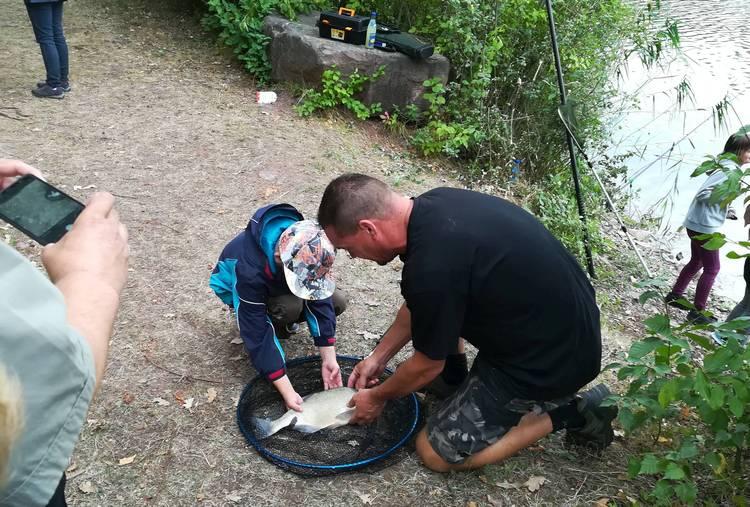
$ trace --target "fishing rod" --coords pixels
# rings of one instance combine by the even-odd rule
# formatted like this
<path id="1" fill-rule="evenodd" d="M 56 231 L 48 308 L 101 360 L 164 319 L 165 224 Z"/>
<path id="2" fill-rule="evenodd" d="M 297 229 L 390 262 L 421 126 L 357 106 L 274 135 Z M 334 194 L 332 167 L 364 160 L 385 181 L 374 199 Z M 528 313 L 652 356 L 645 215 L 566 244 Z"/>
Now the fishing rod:
<path id="1" fill-rule="evenodd" d="M 629 243 L 636 254 L 648 277 L 653 279 L 653 275 L 641 254 L 640 251 L 632 238 L 621 216 L 617 210 L 602 180 L 576 137 L 572 131 L 562 112 L 561 107 L 558 107 L 557 112 L 566 130 L 569 137 L 573 141 L 582 157 L 591 171 L 599 185 L 604 195 L 608 205 L 616 217 L 622 231 L 625 235 Z"/>
<path id="2" fill-rule="evenodd" d="M 588 273 L 594 280 L 596 277 L 590 241 L 588 230 L 585 223 L 587 223 L 580 185 L 576 158 L 573 145 L 570 134 L 566 134 L 569 153 L 575 193 L 579 217 L 582 223 L 583 241 Z M 552 0 L 545 0 L 551 43 L 560 95 L 561 108 L 565 106 L 567 102 L 567 97 L 557 40 L 557 37 L 552 6 Z"/>

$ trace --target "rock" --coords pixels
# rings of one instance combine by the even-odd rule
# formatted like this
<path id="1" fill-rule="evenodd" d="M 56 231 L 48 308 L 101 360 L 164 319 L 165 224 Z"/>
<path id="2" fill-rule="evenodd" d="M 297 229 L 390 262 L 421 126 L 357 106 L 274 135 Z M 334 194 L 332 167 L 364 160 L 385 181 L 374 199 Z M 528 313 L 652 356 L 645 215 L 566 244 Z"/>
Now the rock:
<path id="1" fill-rule="evenodd" d="M 429 105 L 422 97 L 424 90 L 423 81 L 436 77 L 446 84 L 450 67 L 449 61 L 443 55 L 435 55 L 425 60 L 414 60 L 400 53 L 390 53 L 327 39 L 320 38 L 315 23 L 317 15 L 300 16 L 298 23 L 276 16 L 266 16 L 263 26 L 263 32 L 272 39 L 269 45 L 269 57 L 272 67 L 272 79 L 279 81 L 291 81 L 309 87 L 319 86 L 324 71 L 334 66 L 346 76 L 358 69 L 361 74 L 371 75 L 381 66 L 385 66 L 385 74 L 374 82 L 366 85 L 359 99 L 367 104 L 380 103 L 385 111 L 391 111 L 395 105 L 400 108 L 413 104 L 423 111 Z"/>

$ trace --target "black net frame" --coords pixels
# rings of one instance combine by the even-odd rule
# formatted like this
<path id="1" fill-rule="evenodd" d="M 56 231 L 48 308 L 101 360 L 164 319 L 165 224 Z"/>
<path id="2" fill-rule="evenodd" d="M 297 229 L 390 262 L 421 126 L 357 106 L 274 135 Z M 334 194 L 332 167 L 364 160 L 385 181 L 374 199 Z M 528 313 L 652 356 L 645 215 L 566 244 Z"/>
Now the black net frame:
<path id="1" fill-rule="evenodd" d="M 364 426 L 352 425 L 306 434 L 287 428 L 262 440 L 257 438 L 258 430 L 252 418 L 276 419 L 286 412 L 286 408 L 276 389 L 263 376 L 257 376 L 243 389 L 237 409 L 237 419 L 240 430 L 246 439 L 265 459 L 282 468 L 302 476 L 312 477 L 338 474 L 360 470 L 366 467 L 381 469 L 400 461 L 408 452 L 404 447 L 414 436 L 422 421 L 422 410 L 415 394 L 387 402 L 382 414 L 374 423 Z M 324 389 L 320 372 L 321 362 L 320 356 L 306 356 L 289 361 L 286 365 L 289 378 L 298 393 L 304 396 Z M 344 386 L 355 365 L 363 358 L 354 356 L 337 355 Z M 391 375 L 391 371 L 387 369 L 380 378 L 381 382 Z"/>

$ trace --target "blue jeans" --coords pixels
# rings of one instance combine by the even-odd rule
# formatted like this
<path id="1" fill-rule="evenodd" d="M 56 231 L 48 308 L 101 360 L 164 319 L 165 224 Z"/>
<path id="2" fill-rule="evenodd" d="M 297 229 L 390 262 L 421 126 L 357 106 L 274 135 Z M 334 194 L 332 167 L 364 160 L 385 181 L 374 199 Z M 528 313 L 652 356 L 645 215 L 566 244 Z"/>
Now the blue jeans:
<path id="1" fill-rule="evenodd" d="M 58 87 L 68 82 L 69 65 L 68 60 L 68 49 L 63 30 L 63 1 L 56 2 L 34 3 L 26 3 L 27 11 L 32 24 L 36 40 L 39 43 L 47 75 L 45 80 L 50 87 Z"/>

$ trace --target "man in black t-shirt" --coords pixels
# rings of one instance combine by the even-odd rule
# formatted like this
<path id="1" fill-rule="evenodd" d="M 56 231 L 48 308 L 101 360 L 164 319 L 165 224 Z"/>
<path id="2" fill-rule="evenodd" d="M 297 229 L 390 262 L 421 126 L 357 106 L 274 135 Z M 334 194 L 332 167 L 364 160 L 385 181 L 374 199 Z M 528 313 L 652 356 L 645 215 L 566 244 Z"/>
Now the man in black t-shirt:
<path id="1" fill-rule="evenodd" d="M 538 220 L 524 210 L 500 198 L 460 189 L 436 188 L 412 200 L 394 192 L 379 180 L 359 174 L 347 174 L 333 180 L 324 191 L 317 218 L 335 247 L 384 266 L 398 255 L 404 262 L 401 290 L 405 300 L 394 322 L 370 356 L 357 365 L 347 384 L 361 390 L 351 399 L 356 408 L 352 423 L 367 423 L 377 418 L 387 400 L 401 397 L 434 381 L 446 367 L 446 361 L 462 350 L 462 338 L 475 345 L 479 352 L 470 373 L 430 419 L 417 439 L 417 451 L 427 467 L 439 471 L 474 468 L 505 459 L 553 431 L 567 429 L 567 440 L 601 449 L 612 443 L 616 408 L 600 406 L 609 391 L 604 384 L 577 395 L 578 390 L 594 379 L 600 371 L 601 345 L 599 314 L 592 286 L 574 258 Z M 411 339 L 415 352 L 388 380 L 377 386 L 377 379 L 389 360 Z"/>

